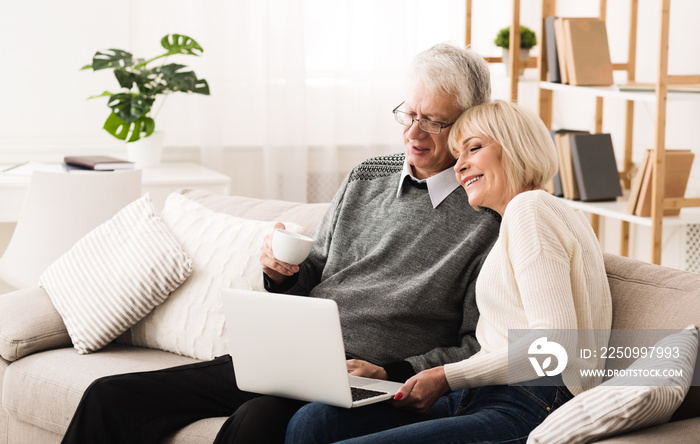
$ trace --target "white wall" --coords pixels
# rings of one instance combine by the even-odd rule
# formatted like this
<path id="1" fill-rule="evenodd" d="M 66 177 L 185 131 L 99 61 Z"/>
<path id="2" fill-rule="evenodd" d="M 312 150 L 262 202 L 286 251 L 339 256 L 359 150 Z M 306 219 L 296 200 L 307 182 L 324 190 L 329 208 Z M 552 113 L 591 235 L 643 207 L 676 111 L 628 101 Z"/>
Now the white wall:
<path id="1" fill-rule="evenodd" d="M 199 2 L 184 0 L 170 2 L 172 9 L 167 11 L 150 10 L 136 1 L 107 0 L 97 2 L 93 0 L 29 0 L 21 2 L 6 2 L 0 15 L 0 38 L 5 42 L 0 80 L 3 87 L 3 104 L 0 108 L 0 164 L 36 154 L 41 156 L 62 155 L 68 147 L 87 148 L 97 145 L 121 149 L 121 145 L 100 129 L 107 111 L 103 100 L 85 100 L 88 96 L 101 92 L 111 83 L 111 72 L 78 71 L 80 67 L 88 63 L 96 49 L 115 47 L 129 49 L 140 55 L 159 52 L 157 38 L 173 29 L 154 29 L 146 37 L 140 29 L 147 17 L 134 18 L 135 12 L 170 15 L 179 32 L 187 33 L 195 29 L 183 29 L 189 9 Z M 674 73 L 700 73 L 700 30 L 695 20 L 700 14 L 700 3 L 695 0 L 672 0 L 669 68 Z M 485 55 L 501 55 L 492 42 L 498 28 L 510 24 L 511 0 L 473 0 L 473 48 Z M 639 2 L 638 80 L 654 81 L 656 69 L 659 0 L 643 0 Z M 669 105 L 667 136 L 669 147 L 697 148 L 700 132 L 698 103 Z M 555 94 L 554 126 L 593 129 L 593 101 L 567 94 Z M 628 0 L 608 0 L 608 31 L 613 61 L 626 61 Z M 635 160 L 653 143 L 654 104 L 636 104 Z M 159 117 L 159 124 L 177 129 L 181 137 L 165 140 L 169 148 L 179 147 L 181 151 L 171 155 L 177 158 L 193 158 L 182 151 L 198 148 L 199 138 L 188 135 L 171 122 L 180 123 L 176 117 L 167 114 Z M 609 99 L 606 103 L 604 129 L 613 133 L 615 146 L 622 147 L 623 104 Z M 558 0 L 558 15 L 583 16 L 597 15 L 598 6 L 596 1 Z M 437 1 L 434 8 L 448 8 L 444 19 L 452 24 L 453 40 L 463 41 L 463 32 L 453 24 L 463 22 L 463 1 Z M 521 0 L 521 22 L 537 31 L 540 0 Z M 528 81 L 520 87 L 520 103 L 535 109 L 534 70 L 528 70 L 525 76 Z M 507 82 L 501 65 L 494 65 L 494 96 L 508 98 Z M 208 77 L 215 76 L 217 63 L 223 69 L 233 62 L 220 54 L 206 59 Z M 211 14 L 217 1 L 203 0 Z M 698 174 L 694 174 L 693 189 L 699 191 Z M 197 68 L 198 59 L 191 58 L 184 62 Z M 396 45 L 401 45 L 401 38 L 397 35 Z"/>

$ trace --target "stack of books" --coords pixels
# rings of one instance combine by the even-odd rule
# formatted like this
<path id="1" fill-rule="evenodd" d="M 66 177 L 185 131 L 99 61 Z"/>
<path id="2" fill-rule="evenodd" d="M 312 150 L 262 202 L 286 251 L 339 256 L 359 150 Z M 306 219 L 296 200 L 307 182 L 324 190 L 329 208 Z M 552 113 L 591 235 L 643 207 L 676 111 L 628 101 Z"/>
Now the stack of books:
<path id="1" fill-rule="evenodd" d="M 651 217 L 652 181 L 654 166 L 654 161 L 651 149 L 644 151 L 643 158 L 631 183 L 630 196 L 628 202 L 627 213 L 642 217 Z M 680 150 L 666 149 L 665 154 L 665 168 L 664 191 L 665 197 L 684 197 L 695 153 L 689 150 Z M 680 215 L 680 209 L 666 209 L 662 215 L 666 216 Z"/>
<path id="2" fill-rule="evenodd" d="M 551 131 L 557 151 L 559 160 L 559 171 L 553 180 L 552 189 L 554 195 L 574 200 L 589 201 L 609 201 L 623 195 L 613 147 L 610 134 L 594 134 L 584 131 L 563 129 Z"/>
<path id="3" fill-rule="evenodd" d="M 600 86 L 613 85 L 613 66 L 611 61 L 605 21 L 594 17 L 546 17 L 545 22 L 545 36 L 544 41 L 548 72 L 548 81 L 580 86 Z"/>

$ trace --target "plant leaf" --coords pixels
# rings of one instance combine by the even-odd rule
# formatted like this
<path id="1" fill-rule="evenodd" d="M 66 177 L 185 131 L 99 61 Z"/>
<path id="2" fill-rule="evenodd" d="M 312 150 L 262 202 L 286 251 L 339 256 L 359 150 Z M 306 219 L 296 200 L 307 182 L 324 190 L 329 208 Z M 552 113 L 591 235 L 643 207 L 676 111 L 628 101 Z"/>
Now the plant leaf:
<path id="1" fill-rule="evenodd" d="M 109 97 L 113 95 L 115 95 L 114 94 L 108 91 L 105 91 L 101 94 L 88 97 L 88 99 L 91 99 L 105 97 Z"/>
<path id="2" fill-rule="evenodd" d="M 186 65 L 176 64 L 177 63 L 173 63 L 165 65 L 164 65 L 158 68 L 163 74 L 168 75 L 173 75 L 179 70 L 186 67 Z"/>
<path id="3" fill-rule="evenodd" d="M 120 140 L 126 140 L 131 125 L 125 122 L 114 113 L 111 113 L 106 120 L 103 126 L 103 128 L 113 136 Z"/>
<path id="4" fill-rule="evenodd" d="M 130 89 L 133 87 L 135 80 L 135 74 L 123 68 L 114 68 L 114 74 L 119 84 L 123 88 Z"/>
<path id="5" fill-rule="evenodd" d="M 161 45 L 168 51 L 168 55 L 180 54 L 199 55 L 203 52 L 202 47 L 191 37 L 179 34 L 168 34 L 161 39 Z"/>
<path id="6" fill-rule="evenodd" d="M 143 124 L 141 132 L 144 133 L 144 137 L 148 137 L 149 136 L 154 132 L 155 128 L 155 120 L 149 117 L 145 116 L 141 118 L 143 120 Z"/>
<path id="7" fill-rule="evenodd" d="M 127 123 L 132 123 L 149 112 L 154 102 L 154 98 L 145 97 L 141 95 L 128 93 L 119 93 L 111 96 L 108 102 L 108 105 L 117 116 Z"/>
<path id="8" fill-rule="evenodd" d="M 205 79 L 198 79 L 192 92 L 205 95 L 210 95 L 210 91 L 208 83 Z"/>
<path id="9" fill-rule="evenodd" d="M 115 49 L 110 49 L 103 51 L 97 51 L 93 57 L 92 67 L 95 71 L 104 69 L 115 68 L 121 68 L 134 65 L 132 54 L 123 50 Z"/>
<path id="10" fill-rule="evenodd" d="M 209 95 L 209 87 L 207 81 L 203 79 L 198 79 L 193 71 L 178 72 L 179 69 L 185 68 L 185 65 L 173 64 L 161 66 L 160 71 L 163 75 L 162 79 L 165 90 L 173 92 L 177 91 L 184 92 L 192 92 L 202 94 Z"/>
<path id="11" fill-rule="evenodd" d="M 154 131 L 155 127 L 155 123 L 152 118 L 144 116 L 131 123 L 126 122 L 114 113 L 111 113 L 105 122 L 103 128 L 116 138 L 120 140 L 126 140 L 127 143 L 136 141 L 143 137 L 149 137 Z"/>
<path id="12" fill-rule="evenodd" d="M 136 120 L 132 125 L 130 136 L 126 143 L 134 142 L 138 140 L 142 137 L 146 137 L 150 136 L 153 132 L 155 128 L 155 123 L 153 119 L 149 117 L 144 116 Z"/>
<path id="13" fill-rule="evenodd" d="M 196 75 L 191 70 L 186 72 L 182 72 L 176 73 L 169 77 L 168 80 L 169 89 L 173 91 L 178 91 L 187 92 L 193 90 L 197 81 Z"/>

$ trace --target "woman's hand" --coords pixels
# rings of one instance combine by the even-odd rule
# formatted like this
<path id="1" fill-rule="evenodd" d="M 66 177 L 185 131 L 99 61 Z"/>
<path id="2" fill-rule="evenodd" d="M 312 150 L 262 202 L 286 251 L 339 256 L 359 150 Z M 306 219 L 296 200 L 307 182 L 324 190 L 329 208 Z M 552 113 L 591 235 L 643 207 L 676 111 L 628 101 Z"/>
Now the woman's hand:
<path id="1" fill-rule="evenodd" d="M 444 367 L 440 366 L 435 368 L 425 370 L 410 378 L 406 382 L 395 396 L 392 404 L 396 407 L 420 413 L 427 413 L 442 395 L 450 391 L 450 388 L 445 375 Z"/>
<path id="2" fill-rule="evenodd" d="M 347 361 L 348 372 L 350 375 L 370 378 L 387 380 L 388 376 L 384 368 L 370 363 L 366 361 L 352 359 Z"/>
<path id="3" fill-rule="evenodd" d="M 263 272 L 276 284 L 280 284 L 285 281 L 288 277 L 293 275 L 299 271 L 299 267 L 288 263 L 277 260 L 274 256 L 272 250 L 272 235 L 276 229 L 285 229 L 285 225 L 279 222 L 275 224 L 271 233 L 265 236 L 260 252 L 260 262 Z"/>

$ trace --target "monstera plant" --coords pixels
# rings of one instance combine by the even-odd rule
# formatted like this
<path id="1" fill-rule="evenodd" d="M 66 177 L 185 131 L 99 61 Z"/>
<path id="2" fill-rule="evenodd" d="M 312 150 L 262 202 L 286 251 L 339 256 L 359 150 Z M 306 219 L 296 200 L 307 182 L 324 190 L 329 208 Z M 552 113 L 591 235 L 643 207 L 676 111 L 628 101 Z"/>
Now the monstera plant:
<path id="1" fill-rule="evenodd" d="M 120 88 L 119 92 L 106 92 L 89 98 L 109 97 L 107 104 L 111 111 L 104 124 L 104 129 L 118 139 L 128 142 L 134 142 L 153 133 L 155 128 L 154 116 L 150 115 L 158 94 L 163 101 L 168 94 L 175 92 L 184 92 L 210 95 L 209 85 L 205 79 L 198 79 L 193 71 L 185 70 L 186 66 L 174 63 L 154 63 L 159 60 L 163 61 L 173 55 L 188 55 L 199 56 L 204 50 L 192 37 L 178 34 L 168 34 L 160 40 L 165 52 L 150 59 L 135 59 L 131 53 L 118 49 L 110 49 L 96 52 L 90 65 L 81 68 L 96 71 L 112 68 Z"/>

